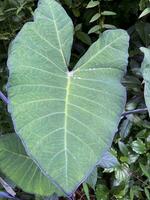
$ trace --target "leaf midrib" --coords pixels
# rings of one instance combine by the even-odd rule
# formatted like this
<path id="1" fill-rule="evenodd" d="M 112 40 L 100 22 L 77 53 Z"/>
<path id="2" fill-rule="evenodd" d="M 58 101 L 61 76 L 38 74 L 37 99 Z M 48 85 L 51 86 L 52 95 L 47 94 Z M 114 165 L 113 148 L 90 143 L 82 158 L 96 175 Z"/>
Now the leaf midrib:
<path id="1" fill-rule="evenodd" d="M 65 160 L 65 177 L 66 185 L 68 188 L 68 162 L 67 147 L 67 127 L 68 122 L 67 118 L 68 109 L 69 93 L 71 81 L 69 76 L 68 75 L 67 73 L 67 79 L 66 92 L 65 105 L 65 109 L 64 113 L 65 117 L 64 122 L 64 144 Z M 63 61 L 66 67 L 66 73 L 68 72 L 68 68 L 66 60 L 64 56 L 64 54 L 62 48 L 61 41 L 59 35 L 59 33 L 56 21 L 54 15 L 50 5 L 50 8 L 52 15 L 57 36 L 60 49 L 60 52 L 62 56 Z"/>
<path id="2" fill-rule="evenodd" d="M 71 81 L 71 79 L 68 75 L 68 79 L 66 88 L 66 92 L 65 105 L 65 109 L 64 114 L 65 112 L 64 127 L 64 144 L 65 160 L 65 170 L 66 184 L 68 187 L 68 166 L 67 168 L 68 162 L 67 147 L 67 126 L 68 122 L 67 118 L 68 120 L 68 114 L 67 116 L 68 112 L 69 98 L 69 93 Z"/>

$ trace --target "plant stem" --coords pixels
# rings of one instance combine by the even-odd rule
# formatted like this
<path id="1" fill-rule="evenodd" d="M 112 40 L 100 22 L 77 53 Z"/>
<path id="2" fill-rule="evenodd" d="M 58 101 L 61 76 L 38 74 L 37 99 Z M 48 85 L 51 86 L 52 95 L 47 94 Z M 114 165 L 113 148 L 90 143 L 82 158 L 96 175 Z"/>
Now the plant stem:
<path id="1" fill-rule="evenodd" d="M 4 103 L 8 104 L 8 100 L 4 94 L 0 91 L 0 99 L 2 99 Z"/>
<path id="2" fill-rule="evenodd" d="M 126 116 L 132 114 L 140 113 L 147 112 L 149 110 L 146 108 L 141 108 L 143 109 L 138 109 L 124 112 L 122 115 L 122 116 Z"/>

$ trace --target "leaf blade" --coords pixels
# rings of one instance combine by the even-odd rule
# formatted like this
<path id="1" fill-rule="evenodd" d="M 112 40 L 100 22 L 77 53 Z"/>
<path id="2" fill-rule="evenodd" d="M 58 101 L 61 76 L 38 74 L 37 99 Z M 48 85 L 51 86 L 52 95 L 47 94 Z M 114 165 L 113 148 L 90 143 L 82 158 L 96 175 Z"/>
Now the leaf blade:
<path id="1" fill-rule="evenodd" d="M 14 134 L 8 134 L 0 137 L 0 160 L 2 160 L 2 162 L 0 162 L 0 170 L 20 187 L 24 189 L 23 190 L 27 192 L 45 196 L 50 195 L 51 195 L 56 192 L 60 194 L 60 193 L 54 185 L 42 174 L 40 170 L 35 164 L 26 154 L 22 144 L 18 137 Z M 36 176 L 33 176 L 32 172 L 33 172 L 36 171 Z M 28 170 L 27 174 L 26 172 L 27 170 Z M 24 175 L 26 173 L 26 177 Z"/>
<path id="2" fill-rule="evenodd" d="M 150 65 L 149 59 L 150 57 L 150 50 L 148 48 L 142 47 L 140 49 L 144 54 L 144 60 L 143 60 L 141 68 L 142 72 L 145 85 L 144 90 L 144 96 L 147 108 L 148 108 L 149 116 L 150 114 L 150 94 L 149 90 L 150 86 L 149 75 L 150 71 L 149 73 Z"/>
<path id="3" fill-rule="evenodd" d="M 65 45 L 59 45 L 63 42 L 62 35 L 58 35 L 58 27 L 63 29 L 61 20 L 66 14 L 62 9 L 58 3 L 53 0 L 50 5 L 53 6 L 53 12 L 57 11 L 54 16 L 59 18 L 56 29 L 56 21 L 47 9 L 49 7 L 48 0 L 40 1 L 38 10 L 36 12 L 35 22 L 29 23 L 25 26 L 14 41 L 10 50 L 8 64 L 10 72 L 8 94 L 10 101 L 9 107 L 15 126 L 16 131 L 26 147 L 27 153 L 38 165 L 46 176 L 57 183 L 58 187 L 68 194 L 72 192 L 85 180 L 101 157 L 104 151 L 109 148 L 118 125 L 125 102 L 125 90 L 119 82 L 124 74 L 127 62 L 128 37 L 125 31 L 120 30 L 107 32 L 95 43 L 96 47 L 94 55 L 89 59 L 90 49 L 95 48 L 93 44 L 85 56 L 78 63 L 74 71 L 68 73 L 67 65 L 71 47 L 70 37 L 68 34 L 72 35 L 70 28 L 65 32 L 65 36 L 69 41 L 67 51 Z M 103 58 L 103 64 L 98 58 L 104 55 L 104 50 L 109 50 L 109 58 L 113 58 L 113 63 L 110 70 L 107 66 L 112 63 Z M 102 73 L 98 72 L 89 73 L 89 71 L 85 72 L 89 65 L 93 67 L 101 66 Z M 77 67 L 82 61 L 85 71 L 81 72 L 81 67 Z M 106 111 L 108 105 L 110 116 L 109 120 Z M 116 34 L 123 36 L 114 41 Z M 96 56 L 97 63 L 96 66 L 92 64 Z M 95 102 L 95 97 L 97 97 L 101 103 Z M 68 24 L 72 24 L 67 16 Z M 111 128 L 107 128 L 107 123 L 109 123 Z M 110 109 L 114 106 L 113 113 Z M 118 62 L 118 50 L 120 56 Z M 115 104 L 111 103 L 113 98 Z M 31 34 L 36 31 L 38 34 Z M 117 56 L 113 55 L 117 52 Z M 77 146 L 81 147 L 77 150 Z M 88 152 L 88 156 L 84 155 Z M 100 42 L 103 45 L 99 46 Z M 114 94 L 111 94 L 113 89 Z M 99 105 L 99 110 L 96 109 Z"/>

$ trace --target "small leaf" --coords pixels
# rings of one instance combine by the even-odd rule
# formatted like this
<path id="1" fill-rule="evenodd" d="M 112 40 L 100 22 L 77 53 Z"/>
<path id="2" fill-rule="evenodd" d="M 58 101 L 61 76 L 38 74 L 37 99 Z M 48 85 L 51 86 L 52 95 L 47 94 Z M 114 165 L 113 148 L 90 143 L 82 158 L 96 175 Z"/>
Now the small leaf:
<path id="1" fill-rule="evenodd" d="M 103 28 L 110 29 L 116 29 L 116 26 L 109 24 L 103 24 Z"/>
<path id="2" fill-rule="evenodd" d="M 126 138 L 129 134 L 133 123 L 127 118 L 128 119 L 126 119 L 121 123 L 119 132 L 120 136 L 122 139 Z"/>
<path id="3" fill-rule="evenodd" d="M 133 154 L 129 153 L 128 158 L 128 162 L 129 164 L 134 163 L 135 163 L 135 161 L 139 158 L 139 154 L 131 153 Z"/>
<path id="4" fill-rule="evenodd" d="M 128 157 L 126 156 L 120 156 L 120 161 L 124 163 L 128 163 Z"/>
<path id="5" fill-rule="evenodd" d="M 103 172 L 106 173 L 111 173 L 115 171 L 115 168 L 105 168 Z"/>
<path id="6" fill-rule="evenodd" d="M 64 0 L 65 4 L 69 6 L 70 8 L 72 5 L 72 0 Z"/>
<path id="7" fill-rule="evenodd" d="M 106 185 L 102 184 L 98 184 L 96 188 L 96 196 L 97 200 L 108 200 L 109 198 L 109 191 Z"/>
<path id="8" fill-rule="evenodd" d="M 141 140 L 138 138 L 137 140 L 132 142 L 131 146 L 132 146 L 133 151 L 139 154 L 144 154 L 146 151 L 146 147 L 142 140 Z"/>
<path id="9" fill-rule="evenodd" d="M 90 23 L 91 23 L 99 19 L 101 15 L 99 14 L 101 13 L 97 13 L 91 18 Z"/>
<path id="10" fill-rule="evenodd" d="M 129 194 L 130 196 L 130 200 L 134 200 L 134 192 L 132 187 L 131 186 Z"/>
<path id="11" fill-rule="evenodd" d="M 90 200 L 90 196 L 89 189 L 86 183 L 83 184 L 83 189 L 87 198 L 87 200 Z"/>
<path id="12" fill-rule="evenodd" d="M 99 25 L 95 25 L 95 26 L 91 28 L 88 32 L 88 34 L 94 33 L 98 33 L 99 35 L 100 30 L 100 26 Z"/>
<path id="13" fill-rule="evenodd" d="M 73 8 L 72 11 L 75 17 L 79 17 L 80 15 L 80 10 L 76 8 Z"/>
<path id="14" fill-rule="evenodd" d="M 137 103 L 134 101 L 129 102 L 131 101 L 129 101 L 126 105 L 126 110 L 129 111 L 133 110 L 137 107 Z M 133 89 L 133 86 L 132 87 Z M 128 86 L 128 88 L 129 88 L 129 87 Z"/>
<path id="15" fill-rule="evenodd" d="M 142 41 L 144 45 L 144 46 L 148 47 L 150 43 L 150 23 L 142 22 L 140 22 L 135 25 L 136 30 Z M 144 48 L 141 47 L 140 50 L 144 53 L 146 54 L 146 52 L 144 52 Z"/>
<path id="16" fill-rule="evenodd" d="M 130 194 L 130 198 L 131 200 L 135 199 L 139 199 L 139 196 L 142 196 L 140 194 L 142 190 L 143 192 L 143 190 L 140 186 L 134 185 L 132 187 L 131 185 L 129 196 Z M 138 198 L 135 198 L 136 197 Z M 146 200 L 147 200 L 147 199 L 146 198 Z"/>
<path id="17" fill-rule="evenodd" d="M 100 14 L 106 16 L 111 16 L 109 15 L 113 16 L 111 15 L 116 15 L 116 13 L 111 11 L 104 11 Z"/>
<path id="18" fill-rule="evenodd" d="M 77 24 L 75 27 L 75 32 L 80 31 L 82 28 L 82 24 Z"/>
<path id="19" fill-rule="evenodd" d="M 113 197 L 114 195 L 115 199 L 120 200 L 130 200 L 126 198 L 125 199 L 122 197 L 125 197 L 125 193 L 126 194 L 128 190 L 128 185 L 124 183 L 126 182 L 121 182 L 117 180 L 116 181 L 115 179 L 114 184 L 111 190 L 111 193 L 113 193 Z"/>
<path id="20" fill-rule="evenodd" d="M 123 142 L 119 141 L 118 144 L 119 148 L 123 155 L 127 156 L 128 154 L 128 148 L 127 147 Z"/>
<path id="21" fill-rule="evenodd" d="M 23 10 L 24 6 L 24 4 L 23 4 L 17 9 L 16 14 L 17 15 Z"/>
<path id="22" fill-rule="evenodd" d="M 93 1 L 93 0 L 89 2 L 86 8 L 91 8 L 95 7 L 99 5 L 99 1 Z"/>
<path id="23" fill-rule="evenodd" d="M 145 16 L 150 13 L 150 7 L 146 8 L 140 15 L 139 18 L 141 18 Z"/>
<path id="24" fill-rule="evenodd" d="M 115 175 L 116 179 L 120 181 L 120 182 L 124 181 L 128 179 L 130 175 L 129 174 L 129 166 L 127 164 L 123 164 L 119 166 L 118 166 L 115 171 Z"/>
<path id="25" fill-rule="evenodd" d="M 91 43 L 91 38 L 88 36 L 89 35 L 81 31 L 77 31 L 76 33 L 76 37 L 84 43 L 88 45 L 91 45 L 92 41 Z"/>
<path id="26" fill-rule="evenodd" d="M 150 169 L 148 165 L 144 166 L 144 165 L 140 163 L 141 164 L 139 164 L 142 171 L 145 176 L 150 180 Z"/>
<path id="27" fill-rule="evenodd" d="M 144 188 L 145 194 L 147 198 L 147 200 L 150 200 L 150 192 L 145 186 Z"/>

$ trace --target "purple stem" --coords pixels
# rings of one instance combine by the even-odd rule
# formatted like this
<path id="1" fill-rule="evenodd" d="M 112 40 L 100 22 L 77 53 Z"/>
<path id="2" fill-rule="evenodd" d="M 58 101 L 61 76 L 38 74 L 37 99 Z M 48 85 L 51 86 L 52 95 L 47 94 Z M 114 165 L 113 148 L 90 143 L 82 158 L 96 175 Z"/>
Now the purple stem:
<path id="1" fill-rule="evenodd" d="M 15 199 L 16 198 L 12 196 L 6 192 L 1 191 L 0 194 L 0 198 Z"/>
<path id="2" fill-rule="evenodd" d="M 0 99 L 2 99 L 4 103 L 8 104 L 8 100 L 4 94 L 0 91 Z"/>
<path id="3" fill-rule="evenodd" d="M 127 115 L 139 113 L 148 112 L 148 109 L 146 108 L 141 108 L 143 109 L 138 109 L 124 112 L 122 115 L 123 116 L 127 116 Z"/>

